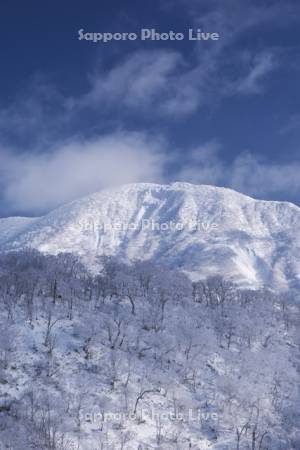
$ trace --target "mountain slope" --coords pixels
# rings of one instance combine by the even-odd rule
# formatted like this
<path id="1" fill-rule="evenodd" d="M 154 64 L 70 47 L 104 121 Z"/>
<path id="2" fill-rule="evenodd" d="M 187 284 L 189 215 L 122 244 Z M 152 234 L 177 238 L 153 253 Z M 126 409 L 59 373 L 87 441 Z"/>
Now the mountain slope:
<path id="1" fill-rule="evenodd" d="M 176 183 L 165 185 L 143 183 L 127 185 L 99 192 L 61 207 L 43 217 L 31 221 L 25 220 L 11 231 L 11 224 L 14 219 L 2 219 L 0 223 L 0 245 L 3 250 L 18 249 L 31 246 L 43 252 L 56 253 L 63 251 L 79 253 L 88 264 L 92 264 L 97 255 L 115 255 L 126 260 L 139 259 L 151 259 L 187 271 L 195 278 L 202 277 L 219 273 L 238 282 L 256 287 L 266 285 L 281 287 L 297 287 L 300 283 L 300 208 L 288 202 L 258 201 L 229 189 L 183 183 Z"/>
<path id="2" fill-rule="evenodd" d="M 8 218 L 0 219 L 0 245 L 5 243 L 10 240 L 15 238 L 19 234 L 25 231 L 36 219 L 32 218 L 18 217 L 10 217 Z"/>

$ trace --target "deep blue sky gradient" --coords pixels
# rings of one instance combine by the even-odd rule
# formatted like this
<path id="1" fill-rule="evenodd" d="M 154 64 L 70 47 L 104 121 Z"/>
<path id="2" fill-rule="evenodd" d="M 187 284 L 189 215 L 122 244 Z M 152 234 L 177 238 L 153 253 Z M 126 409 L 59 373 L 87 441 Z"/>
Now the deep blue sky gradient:
<path id="1" fill-rule="evenodd" d="M 51 143 L 80 134 L 85 138 L 100 136 L 121 127 L 127 131 L 138 131 L 162 135 L 168 143 L 168 149 L 176 149 L 176 158 L 168 166 L 170 180 L 185 160 L 190 149 L 211 141 L 220 143 L 222 161 L 230 165 L 242 152 L 248 152 L 269 164 L 283 165 L 300 161 L 299 143 L 300 133 L 300 91 L 299 87 L 300 55 L 299 7 L 296 1 L 284 2 L 246 1 L 244 10 L 233 1 L 228 1 L 227 18 L 224 25 L 222 17 L 223 1 L 148 1 L 83 1 L 75 0 L 43 2 L 34 0 L 24 2 L 3 0 L 0 7 L 0 50 L 1 60 L 0 109 L 2 113 L 0 124 L 0 142 L 4 148 L 12 148 L 21 154 L 39 151 L 39 142 Z M 182 55 L 188 68 L 203 64 L 205 51 L 208 55 L 218 43 L 199 44 L 185 40 L 181 42 L 120 42 L 101 44 L 78 41 L 78 30 L 106 32 L 124 31 L 137 32 L 142 28 L 155 28 L 161 31 L 185 31 L 190 27 L 206 27 L 207 13 L 221 11 L 213 31 L 219 32 L 222 39 L 241 26 L 241 32 L 221 50 L 217 60 L 216 80 L 210 85 L 201 87 L 205 100 L 196 110 L 179 118 L 158 114 L 154 108 L 139 111 L 115 107 L 110 110 L 85 109 L 60 126 L 64 113 L 60 99 L 79 98 L 90 90 L 90 77 L 95 73 L 108 73 L 136 52 L 174 51 Z M 256 56 L 265 53 L 272 54 L 273 67 L 257 81 L 257 91 L 249 93 L 226 93 L 227 85 L 246 77 Z M 12 111 L 18 110 L 22 115 L 22 98 L 36 97 L 46 117 L 42 126 L 18 130 L 11 119 Z M 254 23 L 243 30 L 243 22 L 247 20 L 248 8 L 271 8 L 276 4 L 277 8 L 272 19 Z M 261 195 L 266 198 L 285 199 L 300 203 L 300 192 L 295 189 L 291 192 L 288 188 Z M 2 199 L 1 215 L 20 212 Z M 237 55 L 249 57 L 249 65 L 238 64 Z M 41 94 L 35 92 L 38 85 L 43 86 Z M 46 144 L 41 151 L 47 151 Z M 183 67 L 177 70 L 189 70 Z"/>

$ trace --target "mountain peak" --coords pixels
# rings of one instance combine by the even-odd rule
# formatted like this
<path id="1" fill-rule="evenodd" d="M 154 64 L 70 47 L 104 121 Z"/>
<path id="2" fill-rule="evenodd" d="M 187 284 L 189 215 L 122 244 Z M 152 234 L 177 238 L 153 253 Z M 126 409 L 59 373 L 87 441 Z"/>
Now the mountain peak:
<path id="1" fill-rule="evenodd" d="M 199 278 L 217 274 L 221 274 L 241 284 L 256 287 L 264 285 L 285 287 L 297 286 L 300 282 L 299 248 L 300 244 L 300 208 L 287 202 L 262 201 L 253 199 L 230 189 L 205 185 L 198 185 L 182 182 L 176 182 L 168 185 L 145 183 L 129 184 L 101 191 L 62 206 L 42 217 L 34 219 L 1 219 L 0 224 L 0 244 L 3 250 L 19 249 L 33 247 L 41 251 L 56 254 L 60 252 L 73 252 L 79 254 L 87 264 L 92 266 L 97 256 L 108 255 L 116 256 L 127 261 L 138 259 L 154 260 L 158 263 L 180 268 L 195 278 Z"/>

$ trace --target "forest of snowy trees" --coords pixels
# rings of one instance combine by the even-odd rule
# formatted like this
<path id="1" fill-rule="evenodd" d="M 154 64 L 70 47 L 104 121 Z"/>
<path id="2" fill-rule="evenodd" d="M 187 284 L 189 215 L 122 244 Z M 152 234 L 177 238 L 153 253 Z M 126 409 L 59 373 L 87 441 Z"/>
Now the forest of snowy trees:
<path id="1" fill-rule="evenodd" d="M 32 250 L 0 255 L 0 449 L 21 450 L 27 449 L 48 450 L 148 450 L 152 449 L 179 450 L 197 449 L 242 450 L 300 450 L 300 399 L 299 386 L 300 364 L 300 308 L 294 293 L 275 294 L 266 289 L 260 291 L 242 290 L 218 276 L 194 283 L 183 273 L 147 262 L 137 262 L 129 266 L 110 258 L 98 259 L 98 269 L 91 273 L 72 254 L 44 255 Z"/>

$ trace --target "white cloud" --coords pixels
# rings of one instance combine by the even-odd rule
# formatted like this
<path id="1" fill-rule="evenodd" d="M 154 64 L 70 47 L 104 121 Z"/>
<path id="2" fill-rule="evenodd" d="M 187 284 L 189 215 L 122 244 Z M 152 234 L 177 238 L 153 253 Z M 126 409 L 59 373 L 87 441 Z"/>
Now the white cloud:
<path id="1" fill-rule="evenodd" d="M 0 129 L 3 135 L 17 136 L 23 152 L 17 154 L 11 151 L 2 152 L 0 156 L 0 177 L 1 195 L 10 211 L 40 211 L 50 209 L 64 202 L 112 184 L 140 181 L 161 181 L 166 162 L 166 153 L 172 161 L 173 154 L 160 142 L 141 134 L 120 133 L 88 140 L 73 139 L 67 143 L 55 144 L 60 136 L 68 136 L 78 129 L 84 115 L 89 124 L 82 123 L 81 133 L 97 132 L 100 127 L 126 121 L 132 112 L 131 123 L 137 117 L 180 118 L 194 113 L 204 105 L 216 102 L 229 95 L 260 94 L 266 86 L 265 79 L 277 65 L 275 49 L 259 51 L 260 45 L 250 42 L 246 49 L 239 43 L 239 39 L 270 21 L 274 27 L 282 24 L 281 17 L 285 17 L 286 27 L 292 18 L 281 15 L 282 9 L 280 3 L 257 6 L 247 0 L 243 3 L 236 1 L 206 0 L 202 2 L 190 1 L 187 10 L 191 9 L 195 27 L 204 26 L 206 30 L 220 32 L 221 40 L 210 45 L 196 43 L 190 55 L 168 50 L 145 51 L 133 53 L 120 60 L 109 70 L 99 70 L 90 77 L 90 84 L 85 94 L 70 98 L 61 95 L 54 87 L 43 80 L 34 80 L 26 95 L 22 95 L 8 108 L 0 111 Z M 297 161 L 281 165 L 262 160 L 248 153 L 239 155 L 232 164 L 225 163 L 220 153 L 222 147 L 213 141 L 189 152 L 184 148 L 174 165 L 181 163 L 184 155 L 189 154 L 189 159 L 172 178 L 197 183 L 225 185 L 255 196 L 268 196 L 278 192 L 291 194 L 300 192 L 298 177 L 300 167 Z M 24 153 L 26 136 L 36 152 Z"/>
<path id="2" fill-rule="evenodd" d="M 217 100 L 224 96 L 247 95 L 259 95 L 269 87 L 264 81 L 268 75 L 278 67 L 277 60 L 282 60 L 288 47 L 283 46 L 280 37 L 292 23 L 299 23 L 300 5 L 294 4 L 292 8 L 278 0 L 271 2 L 261 2 L 230 0 L 226 1 L 220 0 L 177 0 L 180 4 L 184 4 L 194 26 L 208 32 L 219 32 L 220 40 L 210 45 L 195 45 L 194 53 L 197 57 L 197 63 L 194 67 L 194 86 L 200 76 L 204 81 L 200 86 L 202 96 L 207 97 L 207 92 L 213 92 L 212 97 Z M 264 39 L 270 26 L 277 32 L 278 42 L 275 37 L 271 48 L 268 40 Z"/>
<path id="3" fill-rule="evenodd" d="M 150 142 L 144 134 L 136 134 L 120 133 L 88 141 L 73 141 L 60 145 L 44 153 L 16 154 L 12 152 L 2 151 L 0 155 L 0 175 L 4 201 L 9 207 L 11 211 L 29 211 L 37 213 L 54 208 L 63 203 L 108 186 L 122 183 L 146 181 L 161 181 L 164 159 L 161 142 L 152 138 Z"/>
<path id="4" fill-rule="evenodd" d="M 56 146 L 49 152 L 24 154 L 20 155 L 10 151 L 1 151 L 0 156 L 0 180 L 2 195 L 2 200 L 7 211 L 12 214 L 16 212 L 27 214 L 33 212 L 37 214 L 53 209 L 61 204 L 107 187 L 132 182 L 148 182 L 184 181 L 199 184 L 209 184 L 229 187 L 257 198 L 273 198 L 277 195 L 290 197 L 300 195 L 300 163 L 296 161 L 284 164 L 274 163 L 259 158 L 248 152 L 239 154 L 232 163 L 225 163 L 221 155 L 222 147 L 218 142 L 212 141 L 186 152 L 186 162 L 182 162 L 183 151 L 171 153 L 164 141 L 136 133 L 120 133 L 93 140 L 72 141 Z M 180 164 L 179 170 L 166 178 L 167 167 Z"/>
<path id="5" fill-rule="evenodd" d="M 183 164 L 178 174 L 178 180 L 199 184 L 217 184 L 222 182 L 224 171 L 224 166 L 220 158 L 219 153 L 221 146 L 215 141 L 211 141 L 198 147 L 189 153 L 187 164 Z"/>
<path id="6" fill-rule="evenodd" d="M 106 108 L 112 110 L 117 106 L 119 110 L 123 108 L 134 110 L 139 113 L 156 114 L 183 114 L 194 111 L 198 107 L 197 96 L 197 90 L 192 86 L 185 85 L 185 75 L 187 71 L 183 57 L 176 51 L 159 50 L 161 51 L 141 51 L 131 54 L 124 60 L 107 72 L 96 72 L 90 78 L 91 86 L 86 95 L 78 99 L 72 99 L 68 102 L 71 107 L 84 107 L 88 108 L 98 106 L 102 109 Z"/>
<path id="7" fill-rule="evenodd" d="M 288 163 L 275 163 L 256 157 L 250 153 L 246 152 L 238 156 L 234 162 L 230 170 L 231 174 L 229 180 L 231 187 L 254 196 L 263 197 L 269 197 L 280 193 L 290 197 L 291 196 L 300 194 L 300 165 L 299 161 L 292 161 Z"/>
<path id="8" fill-rule="evenodd" d="M 275 163 L 258 157 L 248 152 L 241 153 L 230 163 L 225 163 L 220 154 L 222 148 L 217 142 L 212 141 L 196 149 L 190 153 L 187 161 L 181 168 L 177 175 L 178 180 L 187 181 L 197 184 L 209 184 L 230 187 L 240 192 L 259 198 L 273 198 L 277 195 L 289 197 L 300 195 L 300 162 L 295 160 L 288 163 Z"/>
<path id="9" fill-rule="evenodd" d="M 97 108 L 101 114 L 110 111 L 129 111 L 141 115 L 163 116 L 176 118 L 193 114 L 202 106 L 211 102 L 212 98 L 219 98 L 230 95 L 247 94 L 257 94 L 262 92 L 264 78 L 276 67 L 274 55 L 270 50 L 251 54 L 249 58 L 244 58 L 240 51 L 236 52 L 223 48 L 236 38 L 236 33 L 232 33 L 232 39 L 225 38 L 223 43 L 216 42 L 207 50 L 201 45 L 201 55 L 189 63 L 183 55 L 177 52 L 165 50 L 153 51 L 141 51 L 129 55 L 124 61 L 120 62 L 107 72 L 99 71 L 90 77 L 90 89 L 86 94 L 79 98 L 70 99 L 66 101 L 67 106 L 74 111 L 84 108 Z M 229 60 L 231 64 L 235 68 L 234 73 L 228 72 Z M 237 78 L 235 73 L 240 73 Z"/>
<path id="10" fill-rule="evenodd" d="M 84 94 L 68 97 L 59 92 L 53 85 L 42 77 L 34 77 L 26 92 L 22 92 L 10 106 L 0 110 L 0 130 L 7 141 L 24 145 L 31 144 L 36 146 L 57 140 L 59 136 L 65 136 L 81 122 L 83 116 L 89 118 L 90 128 L 99 127 L 99 123 L 107 124 L 128 119 L 128 112 L 134 117 L 177 119 L 193 114 L 205 105 L 213 104 L 228 95 L 255 94 L 261 93 L 265 76 L 276 67 L 272 51 L 255 54 L 248 58 L 243 59 L 240 54 L 225 47 L 232 41 L 225 37 L 206 48 L 202 42 L 200 55 L 193 53 L 191 58 L 178 52 L 168 50 L 140 51 L 127 55 L 122 61 L 118 60 L 110 70 L 99 70 L 90 75 L 88 88 Z M 243 72 L 237 79 L 235 73 Z M 228 66 L 234 69 L 228 72 Z"/>
<path id="11" fill-rule="evenodd" d="M 288 120 L 279 130 L 279 134 L 280 134 L 284 135 L 294 131 L 298 131 L 300 128 L 300 114 L 295 114 L 291 116 L 290 116 Z"/>
<path id="12" fill-rule="evenodd" d="M 7 107 L 0 109 L 0 128 L 2 136 L 6 136 L 21 137 L 20 141 L 24 142 L 29 136 L 33 141 L 38 140 L 40 143 L 45 137 L 45 140 L 64 124 L 66 117 L 64 104 L 65 100 L 64 96 L 60 94 L 54 85 L 49 82 L 43 76 L 35 75 L 22 92 L 16 92 L 15 100 L 10 103 Z"/>
<path id="13" fill-rule="evenodd" d="M 261 92 L 263 90 L 262 81 L 276 66 L 273 54 L 269 52 L 264 52 L 257 55 L 254 59 L 253 64 L 249 72 L 246 76 L 236 83 L 236 88 L 237 92 L 244 94 L 252 94 Z"/>

